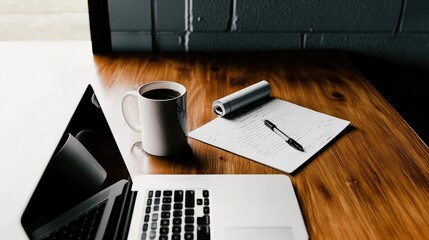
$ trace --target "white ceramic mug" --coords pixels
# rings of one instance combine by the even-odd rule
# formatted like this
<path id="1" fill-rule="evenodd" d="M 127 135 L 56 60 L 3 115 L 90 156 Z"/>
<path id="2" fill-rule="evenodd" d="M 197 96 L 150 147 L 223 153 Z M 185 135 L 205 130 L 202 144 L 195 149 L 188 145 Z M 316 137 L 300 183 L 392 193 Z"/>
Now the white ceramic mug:
<path id="1" fill-rule="evenodd" d="M 126 122 L 135 131 L 141 133 L 142 145 L 143 150 L 151 155 L 160 156 L 168 156 L 178 153 L 184 149 L 187 144 L 187 131 L 186 88 L 182 85 L 178 83 L 167 81 L 155 81 L 140 86 L 138 90 L 127 92 L 122 99 L 122 112 Z M 129 102 L 130 97 L 138 100 L 139 122 L 131 117 L 131 112 Z"/>

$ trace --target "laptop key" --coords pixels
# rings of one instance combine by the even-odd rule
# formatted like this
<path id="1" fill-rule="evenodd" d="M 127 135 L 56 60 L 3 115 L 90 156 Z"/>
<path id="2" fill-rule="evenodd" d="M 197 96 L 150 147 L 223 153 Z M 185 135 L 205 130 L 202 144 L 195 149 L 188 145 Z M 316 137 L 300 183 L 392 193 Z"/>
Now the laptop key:
<path id="1" fill-rule="evenodd" d="M 167 227 L 161 227 L 160 230 L 160 234 L 168 234 L 169 230 L 169 228 Z"/>
<path id="2" fill-rule="evenodd" d="M 163 195 L 163 196 L 167 196 L 171 197 L 173 192 L 170 190 L 164 190 Z"/>
<path id="3" fill-rule="evenodd" d="M 200 225 L 209 225 L 210 223 L 210 217 L 207 215 L 202 216 L 204 217 L 197 217 L 197 224 Z"/>
<path id="4" fill-rule="evenodd" d="M 192 224 L 194 223 L 194 217 L 185 217 L 185 223 Z"/>
<path id="5" fill-rule="evenodd" d="M 156 232 L 155 231 L 151 231 L 149 236 L 152 240 L 153 239 L 156 237 Z"/>
<path id="6" fill-rule="evenodd" d="M 208 207 L 204 207 L 203 210 L 204 215 L 205 214 L 209 214 L 210 212 L 210 208 Z"/>
<path id="7" fill-rule="evenodd" d="M 185 215 L 188 216 L 193 216 L 194 214 L 194 209 L 186 209 L 185 211 Z"/>
<path id="8" fill-rule="evenodd" d="M 172 231 L 174 233 L 180 233 L 181 231 L 181 226 L 173 226 Z"/>
<path id="9" fill-rule="evenodd" d="M 207 190 L 203 190 L 203 196 L 204 198 L 208 198 L 209 196 L 209 191 Z"/>
<path id="10" fill-rule="evenodd" d="M 169 204 L 163 204 L 162 207 L 162 211 L 167 211 L 171 210 L 171 205 Z"/>
<path id="11" fill-rule="evenodd" d="M 167 219 L 162 219 L 160 224 L 162 225 L 160 226 L 168 226 L 169 224 L 169 220 Z"/>
<path id="12" fill-rule="evenodd" d="M 181 212 L 183 211 L 173 211 L 173 216 L 176 217 L 181 217 L 183 213 Z"/>
<path id="13" fill-rule="evenodd" d="M 152 222 L 151 227 L 152 230 L 155 230 L 157 227 L 157 223 L 156 222 Z"/>
<path id="14" fill-rule="evenodd" d="M 188 208 L 193 208 L 195 205 L 195 191 L 191 190 L 188 190 L 184 193 L 186 194 L 185 199 L 185 207 Z"/>
<path id="15" fill-rule="evenodd" d="M 174 192 L 174 202 L 183 202 L 183 190 L 177 190 L 175 191 Z"/>
<path id="16" fill-rule="evenodd" d="M 197 231 L 197 239 L 200 240 L 210 240 L 210 227 L 208 226 L 198 226 Z"/>
<path id="17" fill-rule="evenodd" d="M 168 236 L 164 235 L 161 235 L 159 239 L 160 240 L 168 240 Z"/>
<path id="18" fill-rule="evenodd" d="M 192 233 L 185 233 L 184 238 L 186 240 L 193 240 L 194 238 L 194 234 Z"/>
<path id="19" fill-rule="evenodd" d="M 182 223 L 182 219 L 180 218 L 173 218 L 173 225 L 181 225 Z"/>
<path id="20" fill-rule="evenodd" d="M 194 230 L 194 226 L 192 225 L 185 225 L 185 232 L 193 232 Z"/>
<path id="21" fill-rule="evenodd" d="M 174 240 L 180 240 L 181 238 L 182 237 L 178 234 L 173 234 L 171 239 Z"/>

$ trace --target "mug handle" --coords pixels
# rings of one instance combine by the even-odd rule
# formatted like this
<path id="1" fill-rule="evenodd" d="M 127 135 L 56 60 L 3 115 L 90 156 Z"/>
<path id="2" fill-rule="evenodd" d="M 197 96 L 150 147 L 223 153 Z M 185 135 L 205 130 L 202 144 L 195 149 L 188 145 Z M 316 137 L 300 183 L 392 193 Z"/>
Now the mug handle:
<path id="1" fill-rule="evenodd" d="M 122 109 L 122 113 L 124 118 L 126 122 L 129 126 L 132 129 L 137 132 L 141 132 L 141 125 L 134 120 L 132 120 L 129 107 L 127 102 L 129 101 L 126 99 L 133 98 L 138 99 L 138 93 L 135 91 L 130 91 L 125 94 L 122 99 L 122 106 L 121 104 Z"/>

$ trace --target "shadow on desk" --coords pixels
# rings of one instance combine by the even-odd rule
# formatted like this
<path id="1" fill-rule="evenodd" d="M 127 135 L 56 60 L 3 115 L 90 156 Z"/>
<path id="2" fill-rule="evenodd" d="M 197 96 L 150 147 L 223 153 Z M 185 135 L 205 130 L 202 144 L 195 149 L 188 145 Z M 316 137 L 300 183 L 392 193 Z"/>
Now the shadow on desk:
<path id="1" fill-rule="evenodd" d="M 155 156 L 150 155 L 145 152 L 142 147 L 142 143 L 140 141 L 135 143 L 132 147 L 132 152 L 140 159 L 144 162 L 150 157 L 151 158 L 150 165 L 150 169 L 156 169 L 154 173 L 159 174 L 174 174 L 174 172 L 171 172 L 171 169 L 177 169 L 179 172 L 189 174 L 201 173 L 204 172 L 204 164 L 198 161 L 189 145 L 182 151 L 174 155 L 170 156 L 161 157 Z"/>
<path id="2" fill-rule="evenodd" d="M 429 90 L 426 86 L 429 75 L 429 69 L 424 69 L 420 67 L 408 65 L 376 58 L 354 53 L 348 53 L 349 57 L 354 64 L 407 122 L 426 144 L 429 145 L 429 110 L 427 112 L 429 100 Z"/>

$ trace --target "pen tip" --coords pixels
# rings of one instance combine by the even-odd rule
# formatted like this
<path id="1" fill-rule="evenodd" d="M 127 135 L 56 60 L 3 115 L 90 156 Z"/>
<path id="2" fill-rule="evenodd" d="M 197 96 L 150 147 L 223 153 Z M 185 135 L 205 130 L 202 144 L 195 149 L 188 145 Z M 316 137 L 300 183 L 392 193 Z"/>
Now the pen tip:
<path id="1" fill-rule="evenodd" d="M 286 140 L 286 142 L 296 149 L 300 151 L 304 152 L 304 148 L 299 143 L 294 140 L 290 138 L 287 142 Z"/>

